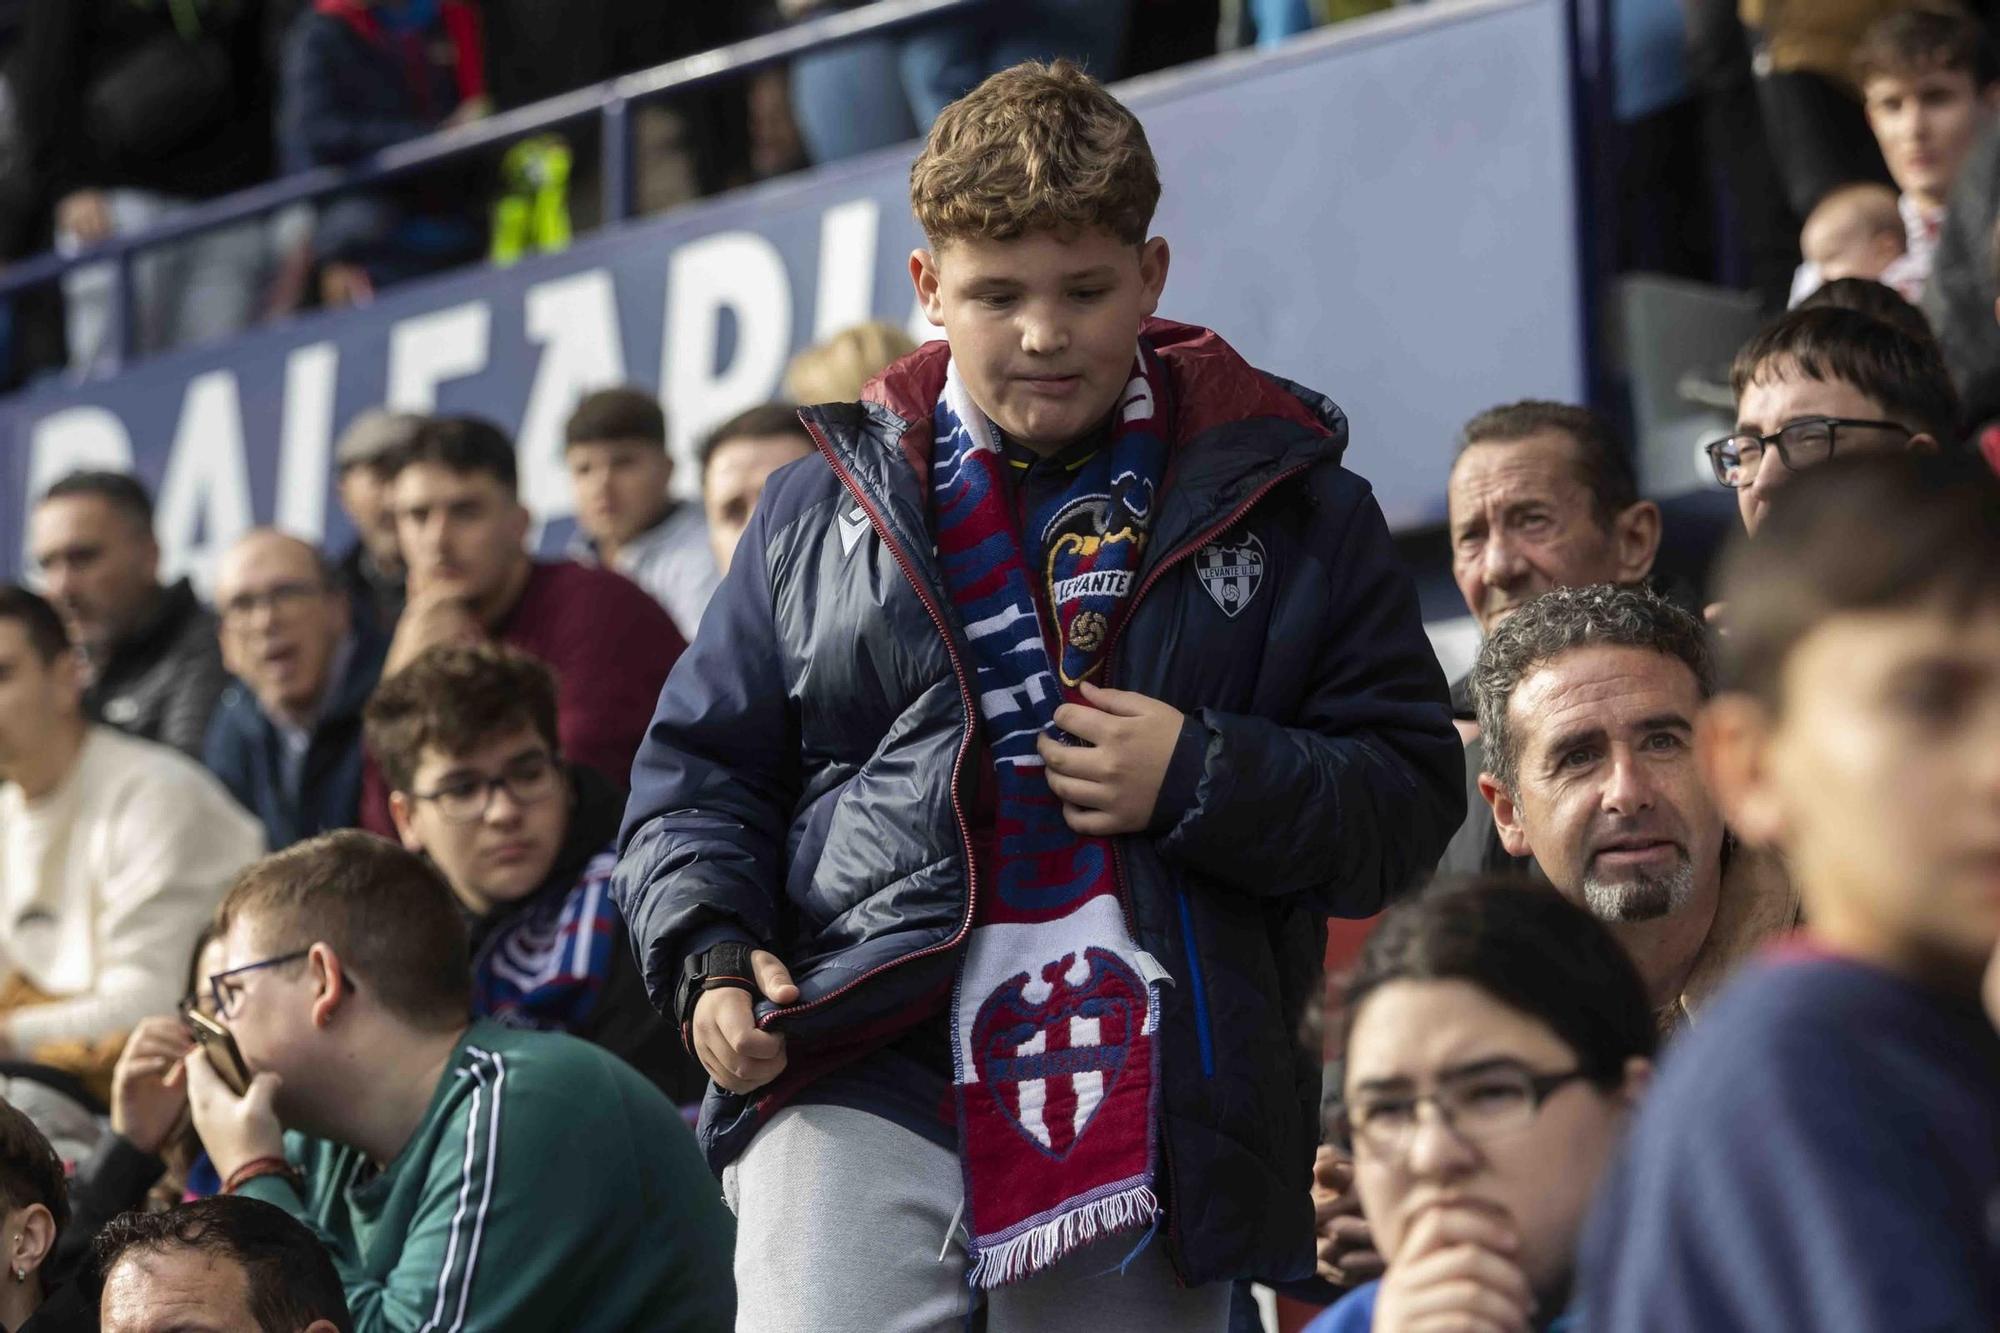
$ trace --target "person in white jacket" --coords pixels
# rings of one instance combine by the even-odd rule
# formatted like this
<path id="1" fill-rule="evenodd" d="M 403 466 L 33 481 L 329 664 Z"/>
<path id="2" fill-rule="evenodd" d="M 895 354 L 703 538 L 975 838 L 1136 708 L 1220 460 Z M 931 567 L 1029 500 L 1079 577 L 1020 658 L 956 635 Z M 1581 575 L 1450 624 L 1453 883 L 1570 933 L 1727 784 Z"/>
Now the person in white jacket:
<path id="1" fill-rule="evenodd" d="M 82 711 L 82 667 L 49 603 L 25 589 L 0 585 L 0 1057 L 39 1060 L 104 1085 L 125 1033 L 143 1017 L 173 1010 L 194 943 L 235 873 L 263 852 L 261 827 L 211 775 L 177 751 L 90 723 Z"/>

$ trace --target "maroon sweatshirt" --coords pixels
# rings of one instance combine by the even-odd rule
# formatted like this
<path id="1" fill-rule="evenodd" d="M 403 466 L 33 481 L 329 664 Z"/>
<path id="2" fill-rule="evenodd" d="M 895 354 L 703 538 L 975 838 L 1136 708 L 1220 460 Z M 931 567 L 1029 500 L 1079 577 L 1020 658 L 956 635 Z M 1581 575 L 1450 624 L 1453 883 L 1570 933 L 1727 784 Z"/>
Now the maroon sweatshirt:
<path id="1" fill-rule="evenodd" d="M 539 658 L 554 671 L 558 689 L 558 733 L 564 759 L 597 770 L 623 790 L 628 789 L 633 758 L 650 722 L 667 674 L 686 646 L 668 615 L 653 598 L 620 574 L 567 561 L 536 562 L 515 606 L 494 628 L 493 639 Z M 385 784 L 371 754 L 365 768 L 361 810 L 364 829 L 394 838 Z"/>

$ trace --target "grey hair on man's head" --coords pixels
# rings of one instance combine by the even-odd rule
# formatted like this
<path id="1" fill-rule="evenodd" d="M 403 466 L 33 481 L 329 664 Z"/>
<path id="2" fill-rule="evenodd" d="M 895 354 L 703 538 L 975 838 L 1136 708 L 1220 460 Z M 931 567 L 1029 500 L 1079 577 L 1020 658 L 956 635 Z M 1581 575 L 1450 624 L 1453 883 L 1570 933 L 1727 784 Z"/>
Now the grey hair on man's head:
<path id="1" fill-rule="evenodd" d="M 1573 649 L 1603 645 L 1648 649 L 1683 662 L 1695 676 L 1702 699 L 1713 692 L 1714 666 L 1706 630 L 1699 620 L 1644 585 L 1601 585 L 1557 588 L 1530 601 L 1508 616 L 1483 643 L 1473 669 L 1472 689 L 1484 746 L 1486 770 L 1511 791 L 1515 780 L 1519 745 L 1508 718 L 1509 703 L 1521 682 L 1538 667 Z"/>

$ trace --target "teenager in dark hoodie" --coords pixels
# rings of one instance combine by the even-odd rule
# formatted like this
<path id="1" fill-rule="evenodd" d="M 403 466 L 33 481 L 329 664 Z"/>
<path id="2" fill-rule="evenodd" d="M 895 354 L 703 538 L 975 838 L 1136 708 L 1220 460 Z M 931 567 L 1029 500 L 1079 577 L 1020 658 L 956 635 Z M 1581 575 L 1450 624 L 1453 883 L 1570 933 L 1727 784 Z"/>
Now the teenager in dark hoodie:
<path id="1" fill-rule="evenodd" d="M 350 165 L 397 144 L 477 119 L 489 112 L 480 11 L 466 0 L 317 0 L 295 23 L 286 45 L 278 134 L 281 163 L 287 171 Z M 366 301 L 375 288 L 471 261 L 484 249 L 483 227 L 463 202 L 477 196 L 457 170 L 428 174 L 395 189 L 339 198 L 321 210 L 313 247 L 323 265 L 322 292 L 330 304 Z"/>
<path id="2" fill-rule="evenodd" d="M 472 949 L 475 1013 L 519 1027 L 563 1031 L 590 1040 L 629 1062 L 678 1104 L 698 1101 L 706 1082 L 646 995 L 622 919 L 608 892 L 624 795 L 595 771 L 558 759 L 555 684 L 547 667 L 528 655 L 497 645 L 435 648 L 383 683 L 366 710 L 367 738 L 391 789 L 391 813 L 404 847 L 428 856 L 467 913 Z"/>

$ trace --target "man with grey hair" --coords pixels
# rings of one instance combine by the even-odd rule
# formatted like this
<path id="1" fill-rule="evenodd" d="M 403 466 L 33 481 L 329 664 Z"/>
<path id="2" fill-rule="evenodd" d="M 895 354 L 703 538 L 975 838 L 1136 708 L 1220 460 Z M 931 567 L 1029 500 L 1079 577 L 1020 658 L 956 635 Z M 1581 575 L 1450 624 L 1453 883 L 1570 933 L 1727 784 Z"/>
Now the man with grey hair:
<path id="1" fill-rule="evenodd" d="M 1696 720 L 1714 684 L 1706 631 L 1697 619 L 1647 588 L 1599 585 L 1553 589 L 1523 606 L 1501 622 L 1482 647 L 1471 681 L 1485 748 L 1479 787 L 1508 853 L 1530 857 L 1557 891 L 1604 921 L 1627 948 L 1664 1019 L 1675 1020 L 1702 991 L 1715 966 L 1741 955 L 1734 913 L 1729 918 L 1730 941 L 1713 940 L 1722 893 L 1725 828 L 1696 762 Z"/>
<path id="2" fill-rule="evenodd" d="M 405 567 L 399 549 L 394 512 L 388 502 L 386 460 L 411 441 L 426 419 L 416 414 L 370 409 L 354 418 L 336 444 L 334 458 L 338 497 L 357 535 L 354 545 L 336 561 L 336 574 L 347 591 L 356 622 L 371 625 L 385 635 L 392 633 L 405 604 Z"/>

